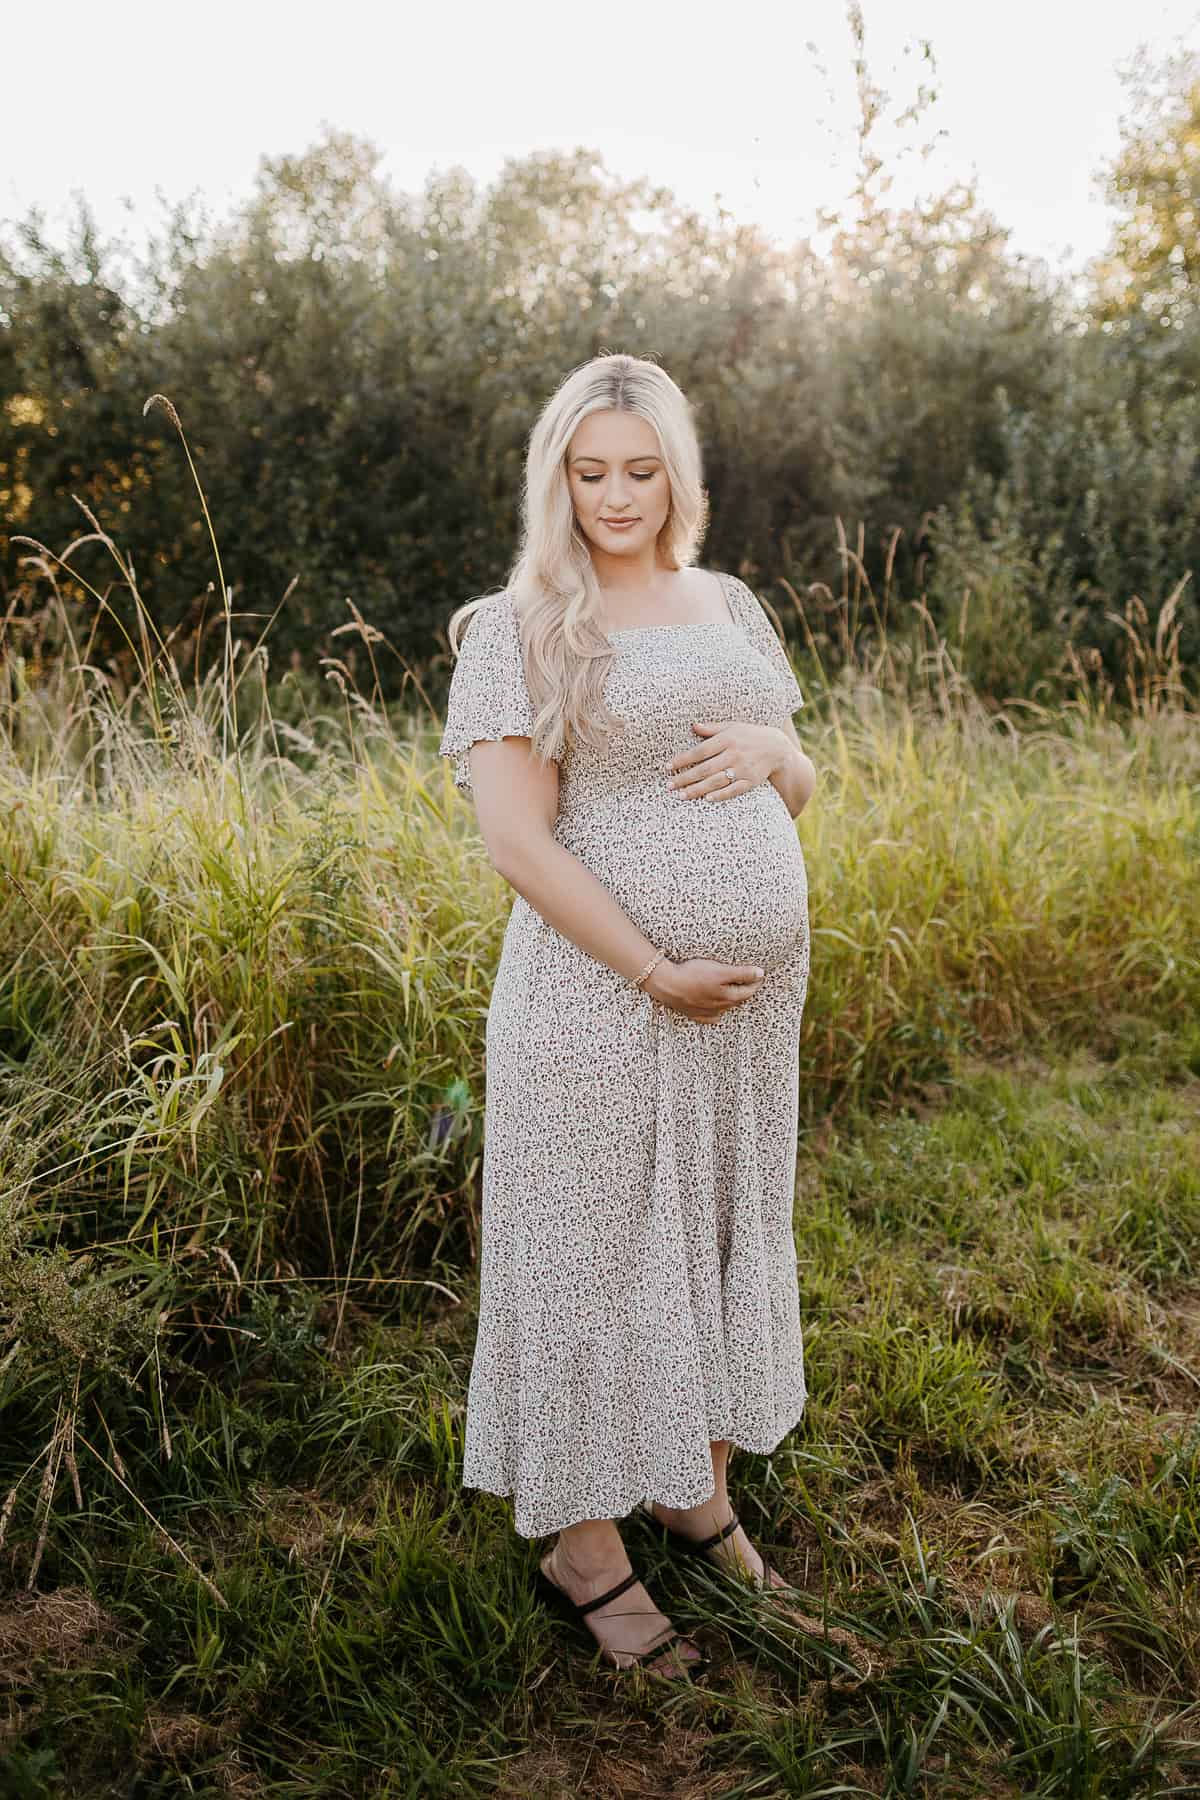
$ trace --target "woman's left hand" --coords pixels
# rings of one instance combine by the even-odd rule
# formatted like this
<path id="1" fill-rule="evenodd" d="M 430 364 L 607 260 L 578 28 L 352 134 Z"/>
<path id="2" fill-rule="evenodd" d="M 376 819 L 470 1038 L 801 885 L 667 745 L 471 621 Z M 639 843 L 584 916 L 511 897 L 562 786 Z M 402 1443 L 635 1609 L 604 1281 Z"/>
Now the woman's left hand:
<path id="1" fill-rule="evenodd" d="M 693 730 L 703 735 L 705 741 L 673 758 L 669 766 L 668 787 L 686 798 L 709 798 L 736 797 L 767 780 L 787 755 L 787 737 L 778 727 L 737 720 L 722 724 L 693 721 Z M 729 780 L 725 771 L 731 770 L 735 779 Z"/>

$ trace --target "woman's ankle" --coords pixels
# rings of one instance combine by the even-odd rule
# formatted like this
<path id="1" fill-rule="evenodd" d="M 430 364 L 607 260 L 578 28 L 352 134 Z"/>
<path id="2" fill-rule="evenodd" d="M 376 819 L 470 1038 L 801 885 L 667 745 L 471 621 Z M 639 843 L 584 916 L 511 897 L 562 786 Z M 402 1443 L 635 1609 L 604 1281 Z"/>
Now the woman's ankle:
<path id="1" fill-rule="evenodd" d="M 712 1529 L 717 1529 L 729 1520 L 732 1509 L 727 1493 L 722 1490 L 707 1500 L 687 1508 L 674 1507 L 658 1502 L 654 1502 L 655 1509 L 669 1521 L 690 1524 L 706 1523 L 711 1521 Z"/>
<path id="2" fill-rule="evenodd" d="M 587 1580 L 628 1560 L 624 1545 L 614 1519 L 604 1520 L 590 1520 L 562 1529 L 557 1536 L 552 1555 L 556 1565 L 570 1570 L 578 1579 Z"/>

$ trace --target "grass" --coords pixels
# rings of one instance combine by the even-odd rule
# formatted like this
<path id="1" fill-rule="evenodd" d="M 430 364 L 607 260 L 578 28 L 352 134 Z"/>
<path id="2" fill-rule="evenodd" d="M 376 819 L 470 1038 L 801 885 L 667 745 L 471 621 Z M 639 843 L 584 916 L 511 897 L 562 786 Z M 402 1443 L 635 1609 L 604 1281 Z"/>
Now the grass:
<path id="1" fill-rule="evenodd" d="M 734 1456 L 732 1490 L 751 1535 L 804 1591 L 801 1621 L 763 1620 L 752 1601 L 630 1520 L 625 1541 L 664 1607 L 708 1638 L 719 1667 L 709 1691 L 670 1692 L 608 1672 L 534 1595 L 535 1544 L 514 1537 L 509 1502 L 460 1487 L 463 1413 L 475 1322 L 484 1012 L 511 894 L 487 863 L 470 811 L 435 758 L 437 711 L 362 698 L 349 661 L 269 685 L 258 650 L 226 640 L 209 679 L 188 691 L 139 613 L 140 672 L 127 691 L 89 665 L 59 558 L 36 549 L 52 602 L 5 643 L 0 711 L 0 1797 L 209 1795 L 792 1796 L 1117 1796 L 1200 1793 L 1200 887 L 1196 717 L 1145 645 L 1126 711 L 1082 681 L 1055 702 L 986 708 L 922 630 L 865 635 L 827 678 L 827 640 L 808 633 L 803 734 L 821 783 L 799 826 L 809 866 L 814 972 L 804 1024 L 796 1221 L 811 1403 L 775 1457 Z M 846 610 L 869 613 L 848 551 Z M 101 531 L 133 606 L 137 583 Z M 355 625 L 372 666 L 379 635 Z"/>
<path id="2" fill-rule="evenodd" d="M 961 1067 L 918 1111 L 865 1110 L 802 1142 L 796 1208 L 812 1398 L 804 1423 L 773 1458 L 734 1457 L 734 1496 L 749 1530 L 805 1591 L 812 1629 L 755 1626 L 752 1604 L 698 1566 L 672 1559 L 638 1520 L 625 1528 L 630 1550 L 675 1620 L 702 1628 L 721 1664 L 711 1692 L 661 1698 L 602 1669 L 533 1595 L 534 1545 L 513 1536 L 506 1502 L 459 1487 L 462 1418 L 474 1306 L 434 1300 L 412 1319 L 350 1303 L 338 1353 L 328 1347 L 336 1307 L 295 1280 L 288 1308 L 252 1296 L 224 1322 L 257 1333 L 221 1370 L 181 1383 L 171 1398 L 172 1457 L 164 1459 L 145 1397 L 126 1401 L 123 1470 L 154 1520 L 86 1462 L 82 1510 L 63 1506 L 32 1594 L 21 1586 L 30 1534 L 9 1540 L 9 1593 L 0 1605 L 0 1671 L 10 1692 L 8 1792 L 15 1793 L 873 1794 L 1119 1795 L 1200 1792 L 1200 1434 L 1195 1397 L 1200 1371 L 1199 1079 L 1147 1080 L 1127 1063 L 1076 1056 Z M 1150 1240 L 1114 1227 L 1159 1206 L 1171 1230 Z"/>

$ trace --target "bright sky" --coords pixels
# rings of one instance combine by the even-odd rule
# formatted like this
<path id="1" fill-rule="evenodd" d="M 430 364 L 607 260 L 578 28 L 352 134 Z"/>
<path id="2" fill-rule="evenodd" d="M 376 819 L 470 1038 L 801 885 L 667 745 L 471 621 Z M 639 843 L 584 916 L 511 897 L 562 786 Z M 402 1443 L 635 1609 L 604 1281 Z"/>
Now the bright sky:
<path id="1" fill-rule="evenodd" d="M 156 192 L 173 201 L 197 190 L 217 217 L 252 190 L 259 155 L 303 151 L 330 125 L 373 141 L 394 184 L 417 192 L 431 169 L 461 165 L 484 184 L 510 159 L 537 149 L 590 147 L 619 175 L 646 174 L 710 217 L 718 203 L 787 243 L 813 231 L 817 207 L 838 205 L 853 180 L 855 105 L 845 0 L 660 0 L 635 8 L 541 0 L 462 0 L 381 8 L 376 0 L 306 6 L 302 0 L 208 0 L 204 8 L 131 0 L 112 11 L 63 0 L 58 5 L 22 6 L 5 22 L 6 77 L 0 111 L 0 219 L 21 216 L 36 202 L 53 231 L 73 190 L 84 190 L 104 232 L 125 232 L 136 244 L 163 216 Z M 1154 53 L 1200 43 L 1200 0 L 1010 0 L 982 7 L 958 0 L 863 0 L 870 72 L 901 110 L 924 72 L 917 40 L 933 40 L 939 97 L 919 136 L 946 133 L 928 164 L 905 158 L 905 187 L 934 192 L 954 176 L 977 174 L 981 199 L 1012 232 L 1014 248 L 1076 266 L 1105 243 L 1109 227 L 1095 172 L 1116 147 L 1123 92 L 1116 70 L 1144 42 Z"/>

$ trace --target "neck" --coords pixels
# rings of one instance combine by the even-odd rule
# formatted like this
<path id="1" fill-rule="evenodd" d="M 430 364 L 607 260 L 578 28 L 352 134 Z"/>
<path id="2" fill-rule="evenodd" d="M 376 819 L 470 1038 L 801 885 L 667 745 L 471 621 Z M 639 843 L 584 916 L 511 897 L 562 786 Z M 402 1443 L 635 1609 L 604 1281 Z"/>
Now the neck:
<path id="1" fill-rule="evenodd" d="M 592 547 L 591 556 L 597 582 L 602 592 L 651 592 L 668 572 L 658 559 L 656 547 L 652 545 L 645 553 L 629 557 L 617 557 Z"/>

